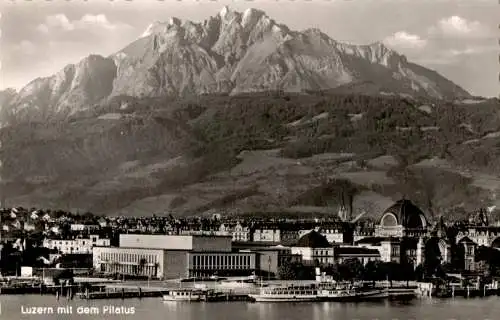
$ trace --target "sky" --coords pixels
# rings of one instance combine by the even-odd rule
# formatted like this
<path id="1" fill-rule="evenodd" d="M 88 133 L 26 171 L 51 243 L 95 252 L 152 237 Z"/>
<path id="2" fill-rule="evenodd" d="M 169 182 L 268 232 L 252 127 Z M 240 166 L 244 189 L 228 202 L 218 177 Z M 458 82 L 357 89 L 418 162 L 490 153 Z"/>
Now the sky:
<path id="1" fill-rule="evenodd" d="M 287 0 L 235 0 L 231 1 L 189 0 L 74 0 L 70 1 L 56 0 L 18 1 L 3 1 L 0 5 L 0 62 L 0 89 L 11 87 L 19 89 L 35 78 L 54 74 L 68 64 L 77 62 L 90 54 L 108 55 L 118 51 L 139 37 L 153 21 L 168 21 L 171 16 L 198 22 L 217 14 L 226 4 L 231 10 L 242 11 L 248 8 L 262 9 L 273 19 L 295 30 L 318 28 L 335 40 L 359 44 L 367 44 L 381 40 L 389 47 L 407 56 L 409 60 L 435 70 L 473 94 L 483 96 L 500 96 L 499 73 L 500 3 L 496 0 Z"/>

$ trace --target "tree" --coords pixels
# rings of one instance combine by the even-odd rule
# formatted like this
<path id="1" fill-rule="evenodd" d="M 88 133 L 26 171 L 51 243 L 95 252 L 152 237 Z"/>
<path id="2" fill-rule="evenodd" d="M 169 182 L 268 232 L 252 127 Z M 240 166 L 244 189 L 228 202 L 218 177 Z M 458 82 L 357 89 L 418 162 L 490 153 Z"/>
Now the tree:
<path id="1" fill-rule="evenodd" d="M 351 258 L 353 259 L 347 259 L 342 263 L 339 265 L 340 275 L 341 273 L 341 278 L 347 280 L 353 280 L 360 279 L 363 277 L 364 271 L 364 267 L 362 263 L 357 259 L 355 258 Z"/>
<path id="2" fill-rule="evenodd" d="M 446 274 L 447 273 L 451 273 L 456 271 L 456 270 L 452 263 L 445 263 L 440 266 L 441 273 L 442 272 Z"/>
<path id="3" fill-rule="evenodd" d="M 392 281 L 397 280 L 398 276 L 399 266 L 400 265 L 394 262 L 385 262 L 382 264 L 382 268 L 385 279 L 389 281 L 391 288 L 392 286 Z"/>
<path id="4" fill-rule="evenodd" d="M 436 238 L 432 238 L 426 242 L 425 246 L 425 250 L 424 268 L 425 276 L 430 277 L 435 276 L 438 271 L 438 269 L 441 263 L 441 253 Z"/>
<path id="5" fill-rule="evenodd" d="M 341 275 L 339 267 L 339 264 L 335 263 L 337 264 L 328 265 L 325 269 L 324 267 L 324 272 L 328 275 L 333 276 L 331 277 L 335 280 L 341 280 Z"/>
<path id="6" fill-rule="evenodd" d="M 297 281 L 298 280 L 310 280 L 315 279 L 315 276 L 314 267 L 306 266 L 300 263 L 294 263 L 293 267 L 295 271 Z"/>
<path id="7" fill-rule="evenodd" d="M 296 271 L 294 267 L 290 262 L 286 261 L 278 267 L 278 278 L 282 280 L 295 280 L 297 277 Z"/>
<path id="8" fill-rule="evenodd" d="M 364 270 L 363 279 L 369 281 L 373 281 L 374 286 L 375 285 L 375 281 L 382 280 L 385 278 L 383 267 L 383 263 L 377 260 L 373 260 L 368 262 L 365 266 Z"/>
<path id="9" fill-rule="evenodd" d="M 414 273 L 415 275 L 415 279 L 420 282 L 424 280 L 425 276 L 424 272 L 424 268 L 422 264 L 419 264 L 415 269 Z"/>
<path id="10" fill-rule="evenodd" d="M 407 287 L 409 284 L 409 280 L 415 280 L 415 270 L 413 262 L 407 257 L 406 256 L 396 268 L 397 276 L 398 280 L 406 280 L 407 282 Z"/>

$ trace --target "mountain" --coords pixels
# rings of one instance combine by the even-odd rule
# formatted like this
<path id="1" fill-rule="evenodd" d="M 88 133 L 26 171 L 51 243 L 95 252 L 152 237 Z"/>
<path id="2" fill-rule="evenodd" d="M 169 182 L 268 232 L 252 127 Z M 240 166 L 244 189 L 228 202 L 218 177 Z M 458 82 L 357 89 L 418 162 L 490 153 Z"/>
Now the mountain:
<path id="1" fill-rule="evenodd" d="M 14 98 L 15 98 L 17 93 L 15 89 L 10 88 L 5 90 L 0 90 L 0 123 L 2 122 L 1 119 L 9 119 L 9 118 L 11 114 L 11 103 Z"/>
<path id="2" fill-rule="evenodd" d="M 21 123 L 2 128 L 0 134 L 2 167 L 0 187 L 7 205 L 85 211 L 111 215 L 149 215 L 170 212 L 181 215 L 199 214 L 213 210 L 231 213 L 258 211 L 295 211 L 307 215 L 318 211 L 336 214 L 343 193 L 353 197 L 353 215 L 367 212 L 367 216 L 375 217 L 394 201 L 406 196 L 423 208 L 430 218 L 441 215 L 456 217 L 479 206 L 500 206 L 498 195 L 500 191 L 500 148 L 500 105 L 498 99 L 455 102 L 421 100 L 393 95 L 381 96 L 319 92 L 306 95 L 255 93 L 235 96 L 211 95 L 180 99 L 167 96 L 158 98 L 115 97 L 106 105 L 67 120 Z"/>
<path id="3" fill-rule="evenodd" d="M 294 211 L 306 215 L 316 212 L 336 213 L 346 194 L 352 197 L 353 215 L 363 214 L 375 218 L 394 201 L 404 196 L 425 210 L 430 218 L 463 216 L 466 211 L 482 206 L 500 206 L 500 148 L 500 100 L 474 97 L 436 73 L 415 64 L 379 43 L 363 46 L 341 44 L 314 29 L 298 32 L 278 24 L 257 9 L 238 13 L 224 8 L 218 15 L 198 24 L 173 18 L 165 23 L 153 23 L 139 39 L 110 57 L 91 56 L 51 77 L 37 79 L 18 92 L 11 90 L 0 92 L 1 112 L 9 124 L 0 128 L 0 192 L 7 205 L 95 212 L 110 215 L 149 215 L 170 212 L 181 215 L 202 214 L 213 210 L 230 213 L 263 211 L 268 212 Z"/>
<path id="4" fill-rule="evenodd" d="M 250 9 L 238 13 L 225 7 L 217 14 L 200 23 L 172 18 L 167 22 L 156 22 L 150 25 L 140 38 L 109 57 L 91 55 L 74 65 L 69 65 L 53 76 L 35 79 L 22 89 L 10 103 L 11 117 L 3 121 L 36 121 L 54 118 L 63 118 L 107 102 L 114 97 L 123 95 L 135 97 L 188 96 L 219 93 L 236 94 L 274 90 L 297 92 L 325 90 L 353 84 L 372 82 L 386 91 L 441 99 L 470 97 L 466 91 L 435 72 L 410 62 L 405 57 L 377 42 L 369 45 L 352 45 L 335 41 L 317 29 L 294 31 L 270 18 L 262 10 Z"/>

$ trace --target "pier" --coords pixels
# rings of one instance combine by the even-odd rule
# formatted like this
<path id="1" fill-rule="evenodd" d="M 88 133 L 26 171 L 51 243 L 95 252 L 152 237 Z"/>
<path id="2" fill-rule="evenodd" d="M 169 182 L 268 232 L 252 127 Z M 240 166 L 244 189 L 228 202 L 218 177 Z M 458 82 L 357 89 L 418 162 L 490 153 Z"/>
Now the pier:
<path id="1" fill-rule="evenodd" d="M 430 298 L 434 297 L 441 298 L 446 298 L 463 297 L 467 298 L 480 297 L 484 297 L 496 295 L 500 295 L 500 290 L 495 286 L 489 285 L 485 285 L 480 287 L 475 285 L 464 286 L 457 284 L 451 284 L 444 286 L 437 286 L 431 283 L 419 283 L 416 291 L 419 297 L 425 297 Z"/>
<path id="2" fill-rule="evenodd" d="M 90 291 L 80 292 L 77 294 L 77 298 L 90 300 L 95 299 L 116 299 L 139 298 L 161 297 L 165 294 L 167 294 L 171 291 L 177 289 L 170 287 L 171 288 L 155 287 L 147 287 L 124 285 L 109 285 L 98 291 Z M 234 292 L 233 290 L 222 290 L 206 289 L 206 294 L 202 300 L 206 302 L 233 301 L 250 301 L 251 299 L 247 293 Z M 201 289 L 191 288 L 194 290 L 199 290 Z"/>
<path id="3" fill-rule="evenodd" d="M 164 294 L 168 292 L 168 290 L 161 291 L 159 290 L 155 290 L 145 291 L 140 288 L 134 289 L 124 289 L 119 290 L 106 288 L 106 289 L 102 291 L 98 291 L 90 292 L 91 291 L 77 293 L 77 297 L 81 299 L 85 299 L 89 300 L 96 299 L 116 299 L 137 298 L 160 297 Z"/>

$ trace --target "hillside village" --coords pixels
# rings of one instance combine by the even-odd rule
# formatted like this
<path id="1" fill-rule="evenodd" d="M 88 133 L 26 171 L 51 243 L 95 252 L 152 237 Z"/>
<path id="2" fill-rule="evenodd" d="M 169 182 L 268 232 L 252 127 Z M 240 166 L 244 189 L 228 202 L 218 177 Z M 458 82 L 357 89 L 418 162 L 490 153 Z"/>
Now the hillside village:
<path id="1" fill-rule="evenodd" d="M 500 225 L 488 220 L 490 208 L 471 212 L 467 220 L 460 221 L 430 220 L 424 212 L 407 199 L 401 199 L 381 213 L 378 220 L 367 218 L 352 219 L 348 208 L 341 206 L 337 215 L 321 216 L 314 218 L 275 218 L 257 214 L 251 216 L 227 217 L 217 213 L 205 218 L 177 218 L 171 215 L 132 218 L 128 217 L 99 217 L 88 213 L 80 215 L 67 212 L 19 208 L 10 208 L 1 210 L 1 255 L 0 266 L 2 275 L 20 275 L 31 269 L 31 275 L 44 268 L 68 269 L 95 276 L 162 279 L 190 277 L 206 278 L 216 276 L 259 274 L 280 279 L 314 278 L 313 267 L 321 267 L 327 275 L 350 279 L 358 277 L 383 277 L 380 272 L 395 279 L 412 280 L 416 277 L 443 277 L 448 274 L 483 275 L 494 276 L 499 274 Z"/>

